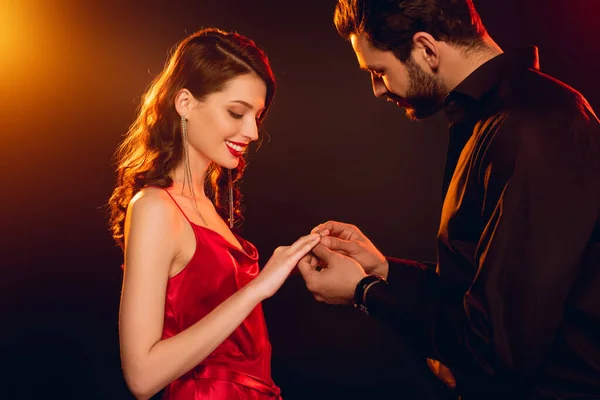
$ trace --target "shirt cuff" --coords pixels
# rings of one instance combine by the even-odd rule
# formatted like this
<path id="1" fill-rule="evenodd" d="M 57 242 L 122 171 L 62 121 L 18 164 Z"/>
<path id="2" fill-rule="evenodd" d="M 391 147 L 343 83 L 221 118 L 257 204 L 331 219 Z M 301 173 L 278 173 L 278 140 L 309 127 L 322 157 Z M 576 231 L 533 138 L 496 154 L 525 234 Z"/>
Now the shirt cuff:
<path id="1" fill-rule="evenodd" d="M 409 260 L 386 257 L 389 266 L 387 279 L 388 285 L 382 284 L 373 285 L 367 292 L 365 304 L 370 314 L 375 316 L 380 315 L 384 318 L 391 318 L 399 313 L 418 313 L 423 306 L 422 298 L 428 289 L 422 286 L 426 284 L 427 276 L 431 273 L 429 264 L 424 264 Z"/>
<path id="2" fill-rule="evenodd" d="M 394 287 L 397 283 L 401 283 L 405 280 L 407 275 L 411 278 L 414 274 L 414 279 L 418 278 L 417 274 L 423 270 L 423 265 L 415 261 L 390 257 L 385 257 L 388 262 L 388 273 L 386 281 Z"/>

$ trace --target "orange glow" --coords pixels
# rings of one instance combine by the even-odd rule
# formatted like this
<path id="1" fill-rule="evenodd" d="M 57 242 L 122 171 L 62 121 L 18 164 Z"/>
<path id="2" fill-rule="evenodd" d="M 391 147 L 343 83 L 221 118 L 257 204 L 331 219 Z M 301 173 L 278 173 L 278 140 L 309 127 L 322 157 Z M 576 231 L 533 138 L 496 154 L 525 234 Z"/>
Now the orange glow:
<path id="1" fill-rule="evenodd" d="M 23 1 L 16 1 L 0 0 L 0 79 L 5 85 L 7 79 L 11 80 L 27 62 L 25 61 L 32 59 L 32 54 L 29 53 L 28 44 L 32 39 L 33 31 L 37 25 L 35 8 Z"/>
<path id="2" fill-rule="evenodd" d="M 13 60 L 13 54 L 17 51 L 20 33 L 24 31 L 22 13 L 20 16 L 18 8 L 14 3 L 12 4 L 1 4 L 0 9 L 0 72 L 6 69 L 8 64 Z"/>
<path id="3" fill-rule="evenodd" d="M 21 91 L 25 88 L 32 89 L 39 85 L 46 88 L 56 75 L 57 67 L 64 63 L 64 58 L 69 52 L 69 44 L 72 36 L 67 27 L 74 24 L 65 17 L 65 7 L 59 7 L 51 2 L 46 2 L 39 0 L 0 0 L 0 92 L 6 92 L 9 88 L 15 94 L 16 90 Z"/>
<path id="4" fill-rule="evenodd" d="M 49 120 L 59 114 L 57 99 L 65 92 L 65 86 L 61 71 L 65 70 L 63 61 L 68 51 L 68 37 L 65 33 L 65 27 L 70 25 L 64 15 L 60 15 L 61 9 L 56 3 L 39 0 L 0 0 L 0 120 L 3 124 L 0 133 L 3 147 L 7 149 L 29 148 L 32 157 L 36 148 L 28 144 L 34 137 L 41 149 L 48 145 L 41 140 L 52 140 L 48 129 L 33 128 L 35 120 Z"/>

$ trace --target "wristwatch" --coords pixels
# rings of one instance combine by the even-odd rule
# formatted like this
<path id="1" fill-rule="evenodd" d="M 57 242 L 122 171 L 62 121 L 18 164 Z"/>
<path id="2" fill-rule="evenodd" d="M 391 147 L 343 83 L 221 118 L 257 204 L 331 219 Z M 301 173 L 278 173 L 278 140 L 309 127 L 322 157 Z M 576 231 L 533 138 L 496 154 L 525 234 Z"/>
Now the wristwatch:
<path id="1" fill-rule="evenodd" d="M 380 283 L 387 284 L 387 282 L 382 278 L 376 275 L 367 275 L 359 281 L 356 287 L 352 303 L 358 309 L 367 314 L 369 314 L 366 304 L 366 294 L 369 288 L 374 285 Z"/>

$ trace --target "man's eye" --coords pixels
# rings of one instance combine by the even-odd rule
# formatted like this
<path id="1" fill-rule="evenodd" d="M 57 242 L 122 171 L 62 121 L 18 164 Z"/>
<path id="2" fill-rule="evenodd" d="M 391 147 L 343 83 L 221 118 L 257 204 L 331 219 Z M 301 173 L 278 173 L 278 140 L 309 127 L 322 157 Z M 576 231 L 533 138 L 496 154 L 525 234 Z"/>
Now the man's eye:
<path id="1" fill-rule="evenodd" d="M 244 116 L 243 115 L 235 113 L 235 112 L 229 110 L 229 114 L 230 114 L 232 118 L 236 119 L 240 119 Z"/>

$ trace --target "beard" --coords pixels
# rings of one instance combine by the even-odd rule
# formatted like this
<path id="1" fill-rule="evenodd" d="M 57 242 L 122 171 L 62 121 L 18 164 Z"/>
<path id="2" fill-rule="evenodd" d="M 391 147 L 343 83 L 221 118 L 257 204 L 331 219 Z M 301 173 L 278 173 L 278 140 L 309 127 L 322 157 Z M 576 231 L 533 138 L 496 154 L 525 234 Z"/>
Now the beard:
<path id="1" fill-rule="evenodd" d="M 442 108 L 444 99 L 447 93 L 440 79 L 436 76 L 432 76 L 424 72 L 414 60 L 411 56 L 405 64 L 409 75 L 409 85 L 406 96 L 401 97 L 389 92 L 388 98 L 405 109 L 406 114 L 409 119 L 417 121 L 433 115 Z"/>

